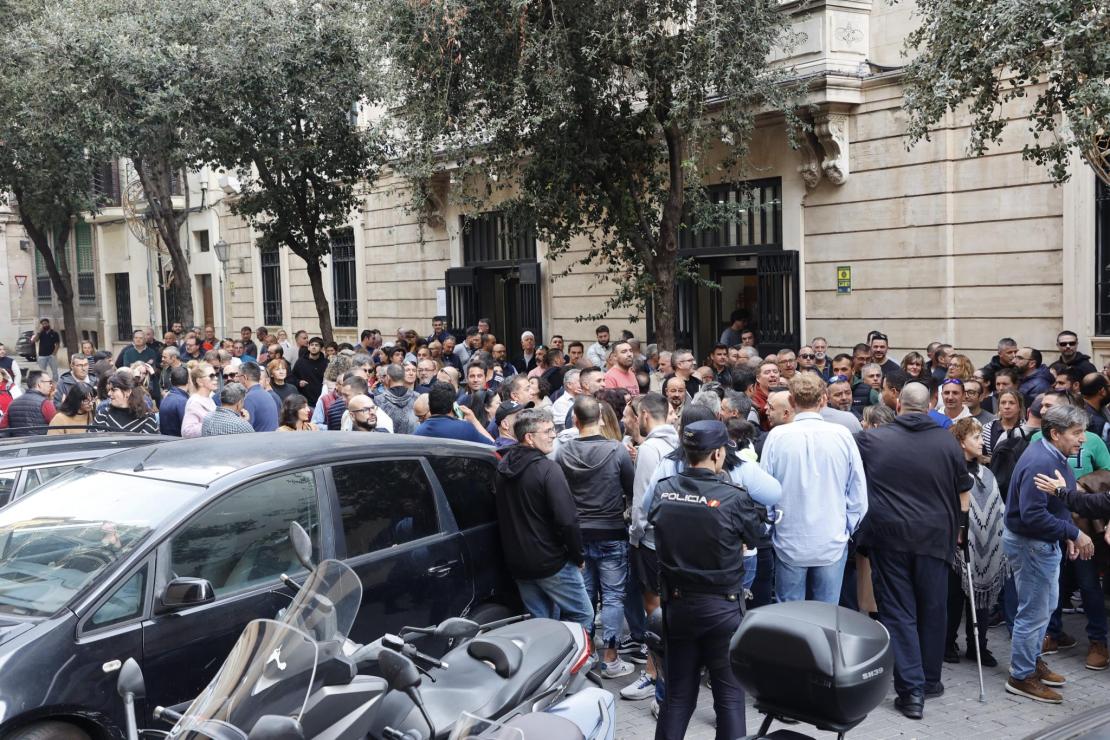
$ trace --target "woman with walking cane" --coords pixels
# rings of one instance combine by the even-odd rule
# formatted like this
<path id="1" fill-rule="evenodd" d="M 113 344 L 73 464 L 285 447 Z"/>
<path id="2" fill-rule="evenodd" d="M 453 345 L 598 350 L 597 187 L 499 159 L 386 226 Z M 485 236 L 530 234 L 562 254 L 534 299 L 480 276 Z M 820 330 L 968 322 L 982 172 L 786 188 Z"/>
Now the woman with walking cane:
<path id="1" fill-rule="evenodd" d="M 982 666 L 995 667 L 999 663 L 987 648 L 986 626 L 989 610 L 996 602 L 1010 570 L 1001 546 L 1005 508 L 994 478 L 989 468 L 979 462 L 983 451 L 982 426 L 976 419 L 968 417 L 958 421 L 949 429 L 962 448 L 969 473 L 974 482 L 972 489 L 961 497 L 961 523 L 955 565 L 949 575 L 948 610 L 945 662 L 957 663 L 960 659 L 956 638 L 962 616 L 965 622 L 966 658 L 979 658 Z M 978 631 L 977 643 L 972 637 Z"/>

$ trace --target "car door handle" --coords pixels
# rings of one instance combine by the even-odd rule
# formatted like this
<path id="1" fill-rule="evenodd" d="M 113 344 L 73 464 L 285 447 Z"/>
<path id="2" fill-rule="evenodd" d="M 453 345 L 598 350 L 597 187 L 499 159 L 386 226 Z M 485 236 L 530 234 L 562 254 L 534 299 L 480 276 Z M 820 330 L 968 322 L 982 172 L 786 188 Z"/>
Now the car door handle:
<path id="1" fill-rule="evenodd" d="M 430 575 L 437 577 L 445 577 L 451 573 L 459 562 L 458 560 L 452 560 L 429 567 L 426 572 Z"/>

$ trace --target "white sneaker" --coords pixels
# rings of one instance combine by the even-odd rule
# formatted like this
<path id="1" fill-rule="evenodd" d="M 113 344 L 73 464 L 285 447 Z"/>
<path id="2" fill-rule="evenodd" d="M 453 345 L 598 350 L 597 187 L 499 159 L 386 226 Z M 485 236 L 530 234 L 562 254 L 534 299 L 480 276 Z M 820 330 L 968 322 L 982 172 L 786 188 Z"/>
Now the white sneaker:
<path id="1" fill-rule="evenodd" d="M 634 701 L 638 701 L 654 697 L 656 684 L 655 679 L 649 676 L 642 670 L 638 680 L 626 686 L 619 692 L 622 699 Z"/>
<path id="2" fill-rule="evenodd" d="M 601 677 L 607 679 L 612 679 L 622 677 L 631 674 L 634 670 L 632 665 L 618 658 L 618 659 L 611 663 L 604 663 L 601 673 Z"/>
<path id="3" fill-rule="evenodd" d="M 657 700 L 653 699 L 650 706 L 651 712 L 654 719 L 658 720 L 660 712 L 660 706 Z"/>

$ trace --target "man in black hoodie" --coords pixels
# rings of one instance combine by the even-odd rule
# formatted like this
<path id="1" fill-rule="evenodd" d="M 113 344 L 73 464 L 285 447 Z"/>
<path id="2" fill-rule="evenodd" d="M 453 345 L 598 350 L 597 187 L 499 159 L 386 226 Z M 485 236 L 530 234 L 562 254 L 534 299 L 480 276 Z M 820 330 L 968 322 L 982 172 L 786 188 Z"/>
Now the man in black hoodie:
<path id="1" fill-rule="evenodd" d="M 632 666 L 618 658 L 617 647 L 622 624 L 628 573 L 628 538 L 623 513 L 632 496 L 635 469 L 628 451 L 621 442 L 605 438 L 600 431 L 600 404 L 592 395 L 581 395 L 574 401 L 572 413 L 579 436 L 560 445 L 556 458 L 564 473 L 576 506 L 584 543 L 586 566 L 584 576 L 587 592 L 591 597 L 600 592 L 603 639 L 606 647 L 601 677 L 614 678 L 632 673 Z"/>
<path id="2" fill-rule="evenodd" d="M 1079 369 L 1081 377 L 1098 371 L 1088 356 L 1078 351 L 1078 338 L 1074 332 L 1066 330 L 1059 333 L 1057 339 L 1057 344 L 1060 354 L 1060 360 L 1070 368 Z"/>
<path id="3" fill-rule="evenodd" d="M 929 416 L 930 392 L 922 383 L 912 382 L 905 385 L 898 399 L 898 416 L 894 423 L 861 432 L 855 437 L 868 482 L 868 512 L 859 529 L 856 543 L 869 547 L 876 597 L 880 605 L 879 619 L 888 630 L 895 658 L 894 685 L 897 695 L 895 705 L 907 718 L 922 719 L 925 696 L 939 696 L 945 689 L 940 683 L 946 625 L 946 583 L 954 558 L 962 495 L 973 486 L 959 443 Z"/>
<path id="4" fill-rule="evenodd" d="M 328 360 L 322 352 L 323 340 L 318 337 L 314 337 L 308 341 L 307 351 L 298 358 L 292 368 L 292 380 L 295 384 L 299 393 L 307 399 L 310 406 L 314 406 L 322 393 L 323 388 L 324 374 L 328 365 Z"/>
<path id="5" fill-rule="evenodd" d="M 576 508 L 561 467 L 546 457 L 554 448 L 555 429 L 550 413 L 541 409 L 526 409 L 517 413 L 513 431 L 518 443 L 503 450 L 496 483 L 496 501 L 501 541 L 507 565 L 517 584 L 525 609 L 535 617 L 558 618 L 579 623 L 587 630 L 592 629 L 594 618 L 593 606 L 587 595 L 582 574 L 584 560 Z"/>

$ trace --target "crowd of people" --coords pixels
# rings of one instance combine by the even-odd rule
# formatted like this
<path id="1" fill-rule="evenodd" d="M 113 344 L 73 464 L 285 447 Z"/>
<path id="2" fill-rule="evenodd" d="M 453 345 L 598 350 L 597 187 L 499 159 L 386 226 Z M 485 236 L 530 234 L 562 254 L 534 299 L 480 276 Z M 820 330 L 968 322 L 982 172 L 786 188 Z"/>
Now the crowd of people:
<path id="1" fill-rule="evenodd" d="M 969 357 L 939 340 L 898 360 L 889 356 L 890 339 L 876 330 L 847 352 L 831 354 L 825 338 L 761 355 L 756 335 L 737 314 L 702 362 L 689 349 L 666 350 L 598 325 L 590 345 L 555 335 L 544 345 L 528 330 L 512 348 L 494 335 L 488 320 L 455 332 L 436 316 L 426 337 L 406 328 L 387 339 L 377 330 L 362 331 L 358 344 L 324 343 L 319 337 L 244 326 L 236 338 L 218 339 L 212 326 L 187 330 L 177 323 L 158 340 L 148 328 L 114 356 L 84 342 L 62 374 L 51 360 L 25 373 L 0 344 L 0 425 L 8 436 L 120 431 L 191 437 L 271 431 L 337 431 L 405 434 L 486 444 L 498 450 L 497 506 L 505 558 L 529 613 L 579 621 L 600 640 L 606 680 L 642 672 L 620 692 L 626 700 L 652 700 L 659 738 L 682 738 L 697 698 L 699 668 L 710 673 L 719 738 L 744 735 L 744 694 L 727 665 L 727 644 L 745 609 L 808 598 L 858 609 L 881 621 L 891 634 L 898 708 L 911 719 L 923 717 L 925 699 L 942 694 L 941 664 L 969 658 L 998 665 L 988 646 L 987 626 L 1006 626 L 1012 635 L 1007 692 L 1039 701 L 1059 703 L 1064 680 L 1041 657 L 1077 645 L 1060 623 L 1078 589 L 1087 621 L 1088 669 L 1108 668 L 1107 622 L 1094 540 L 1103 540 L 1100 518 L 1110 517 L 1110 498 L 1076 493 L 1109 489 L 1110 369 L 1097 370 L 1069 330 L 1057 336 L 1058 359 L 1047 366 L 1040 351 L 1003 337 L 992 360 L 977 370 Z M 663 605 L 667 670 L 654 665 L 644 643 L 647 617 Z M 40 352 L 55 356 L 59 339 L 45 320 L 36 336 Z M 967 649 L 956 647 L 962 621 Z"/>

